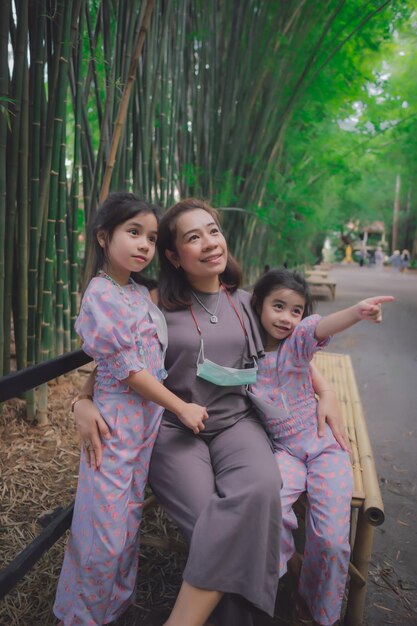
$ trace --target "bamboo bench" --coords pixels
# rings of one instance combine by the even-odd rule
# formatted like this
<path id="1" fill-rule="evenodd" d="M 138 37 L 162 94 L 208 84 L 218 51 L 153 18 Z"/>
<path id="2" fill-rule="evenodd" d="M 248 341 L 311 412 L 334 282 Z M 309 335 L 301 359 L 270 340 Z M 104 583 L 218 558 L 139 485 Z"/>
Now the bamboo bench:
<path id="1" fill-rule="evenodd" d="M 306 280 L 309 286 L 316 287 L 325 287 L 329 289 L 333 300 L 335 299 L 336 289 L 336 282 L 333 281 L 326 277 L 324 277 L 316 273 L 311 274 L 306 276 Z"/>

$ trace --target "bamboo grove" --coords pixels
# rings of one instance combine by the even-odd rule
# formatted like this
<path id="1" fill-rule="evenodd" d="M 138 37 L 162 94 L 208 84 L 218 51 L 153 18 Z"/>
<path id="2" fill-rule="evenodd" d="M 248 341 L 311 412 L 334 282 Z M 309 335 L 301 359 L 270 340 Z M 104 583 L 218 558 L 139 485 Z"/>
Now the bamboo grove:
<path id="1" fill-rule="evenodd" d="M 287 0 L 245 0 L 241 2 L 185 0 L 2 0 L 0 9 L 0 365 L 3 373 L 9 372 L 12 338 L 15 342 L 18 369 L 78 347 L 72 324 L 77 313 L 86 231 L 100 200 L 111 189 L 129 189 L 166 207 L 181 196 L 194 195 L 210 198 L 215 206 L 224 207 L 224 227 L 234 253 L 243 264 L 247 277 L 264 263 L 264 252 L 275 236 L 263 213 L 263 205 L 271 178 L 283 165 L 286 134 L 293 116 L 311 86 L 336 53 L 390 4 L 390 0 L 365 3 L 354 0 Z M 35 416 L 34 396 L 27 397 L 29 416 Z"/>

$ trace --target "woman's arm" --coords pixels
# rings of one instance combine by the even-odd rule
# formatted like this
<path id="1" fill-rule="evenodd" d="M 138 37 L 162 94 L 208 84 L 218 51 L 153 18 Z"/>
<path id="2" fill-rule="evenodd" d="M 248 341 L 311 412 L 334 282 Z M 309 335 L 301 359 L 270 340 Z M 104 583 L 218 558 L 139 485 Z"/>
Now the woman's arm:
<path id="1" fill-rule="evenodd" d="M 73 408 L 75 420 L 81 444 L 85 451 L 87 464 L 97 470 L 102 463 L 102 437 L 108 439 L 111 435 L 109 428 L 92 400 L 77 397 L 73 400 Z M 93 395 L 95 377 L 96 369 L 90 373 L 83 386 L 79 395 Z"/>
<path id="2" fill-rule="evenodd" d="M 310 363 L 313 386 L 315 391 L 319 397 L 318 404 L 318 433 L 319 437 L 323 437 L 325 430 L 325 423 L 327 422 L 336 440 L 343 449 L 350 452 L 350 447 L 348 435 L 341 413 L 340 406 L 337 399 L 336 393 L 318 368 Z"/>

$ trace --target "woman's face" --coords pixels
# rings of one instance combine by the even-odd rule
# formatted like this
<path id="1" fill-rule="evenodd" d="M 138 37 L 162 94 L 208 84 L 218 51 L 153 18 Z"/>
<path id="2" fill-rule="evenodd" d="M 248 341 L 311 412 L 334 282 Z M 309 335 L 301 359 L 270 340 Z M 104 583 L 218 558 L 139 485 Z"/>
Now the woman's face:
<path id="1" fill-rule="evenodd" d="M 214 279 L 218 280 L 218 276 L 224 272 L 227 261 L 227 244 L 219 226 L 212 215 L 203 209 L 195 209 L 181 215 L 176 222 L 176 237 L 175 242 L 176 252 L 166 251 L 167 258 L 176 266 L 180 265 L 185 273 L 191 285 L 195 287 L 204 287 L 204 283 Z"/>

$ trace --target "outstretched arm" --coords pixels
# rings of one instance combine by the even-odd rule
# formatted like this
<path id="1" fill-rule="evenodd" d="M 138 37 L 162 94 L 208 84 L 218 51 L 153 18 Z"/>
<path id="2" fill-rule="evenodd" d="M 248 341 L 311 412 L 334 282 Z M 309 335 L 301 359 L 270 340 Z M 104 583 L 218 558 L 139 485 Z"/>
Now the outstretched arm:
<path id="1" fill-rule="evenodd" d="M 324 436 L 325 430 L 325 423 L 327 422 L 336 440 L 343 449 L 350 452 L 350 447 L 348 435 L 342 416 L 341 409 L 335 391 L 316 365 L 310 362 L 313 386 L 315 391 L 319 397 L 317 413 L 318 413 L 318 433 L 319 437 Z"/>
<path id="2" fill-rule="evenodd" d="M 321 319 L 316 326 L 315 337 L 319 342 L 330 336 L 340 332 L 350 327 L 361 320 L 366 320 L 378 323 L 382 321 L 381 304 L 385 302 L 391 302 L 395 299 L 391 296 L 375 296 L 361 301 L 353 306 L 331 314 Z"/>

